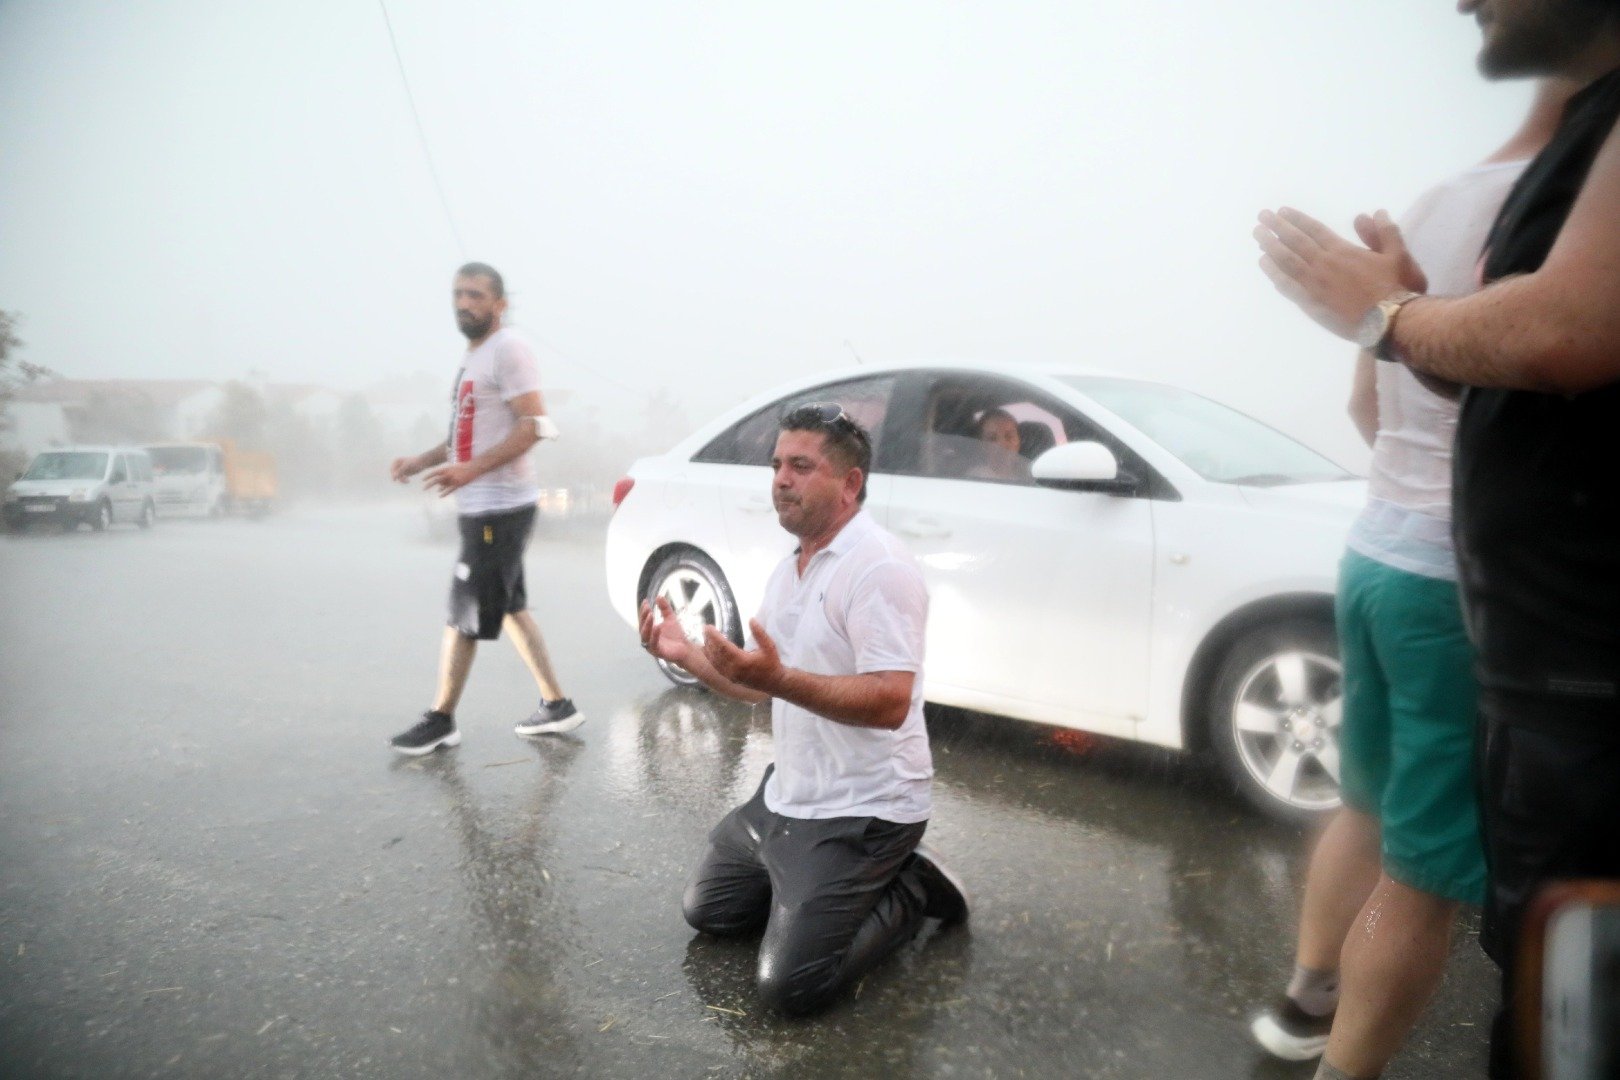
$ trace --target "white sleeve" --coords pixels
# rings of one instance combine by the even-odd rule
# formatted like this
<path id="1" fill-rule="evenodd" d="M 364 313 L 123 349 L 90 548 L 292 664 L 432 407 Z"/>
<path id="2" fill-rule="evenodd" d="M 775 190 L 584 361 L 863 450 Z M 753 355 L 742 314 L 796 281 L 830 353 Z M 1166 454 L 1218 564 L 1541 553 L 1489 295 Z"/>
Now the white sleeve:
<path id="1" fill-rule="evenodd" d="M 881 562 L 867 572 L 852 590 L 845 628 L 855 655 L 855 669 L 858 674 L 886 671 L 922 672 L 924 658 L 928 597 L 922 573 L 915 566 L 899 560 Z"/>
<path id="2" fill-rule="evenodd" d="M 525 342 L 513 337 L 509 337 L 500 343 L 494 359 L 494 378 L 502 401 L 509 401 L 518 396 L 539 390 L 540 384 L 537 362 L 533 352 Z"/>

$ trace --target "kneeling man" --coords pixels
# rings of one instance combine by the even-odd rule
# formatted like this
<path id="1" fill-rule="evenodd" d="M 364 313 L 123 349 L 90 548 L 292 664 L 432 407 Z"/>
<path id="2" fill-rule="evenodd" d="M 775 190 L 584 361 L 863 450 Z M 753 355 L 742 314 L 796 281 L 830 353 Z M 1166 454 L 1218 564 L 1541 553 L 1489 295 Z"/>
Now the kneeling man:
<path id="1" fill-rule="evenodd" d="M 776 758 L 753 797 L 719 822 L 683 900 L 685 918 L 697 930 L 719 936 L 764 929 L 758 968 L 759 991 L 767 1004 L 789 1014 L 805 1014 L 821 1008 L 934 917 L 949 925 L 967 917 L 967 901 L 956 881 L 920 842 L 930 813 L 932 762 L 922 708 L 922 670 L 928 597 L 921 573 L 900 542 L 862 510 L 872 455 L 868 435 L 838 404 L 829 402 L 796 407 L 782 418 L 773 457 L 773 501 L 781 525 L 801 542 L 772 575 L 752 630 L 757 648 L 745 651 L 709 627 L 702 647 L 688 642 L 664 599 L 655 611 L 643 604 L 640 629 L 643 646 L 657 657 L 681 666 L 717 693 L 752 703 L 770 700 Z"/>

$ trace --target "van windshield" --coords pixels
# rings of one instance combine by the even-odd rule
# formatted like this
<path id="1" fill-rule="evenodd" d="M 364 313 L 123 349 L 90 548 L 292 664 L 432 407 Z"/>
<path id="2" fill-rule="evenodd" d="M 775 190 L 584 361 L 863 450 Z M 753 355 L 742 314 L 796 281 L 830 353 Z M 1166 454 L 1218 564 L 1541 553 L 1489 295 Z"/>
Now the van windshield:
<path id="1" fill-rule="evenodd" d="M 82 452 L 46 452 L 37 456 L 21 479 L 46 481 L 55 480 L 100 480 L 105 475 L 108 458 L 106 453 Z"/>
<path id="2" fill-rule="evenodd" d="M 203 447 L 177 447 L 154 446 L 146 448 L 157 475 L 192 475 L 205 473 L 207 469 L 207 449 Z"/>

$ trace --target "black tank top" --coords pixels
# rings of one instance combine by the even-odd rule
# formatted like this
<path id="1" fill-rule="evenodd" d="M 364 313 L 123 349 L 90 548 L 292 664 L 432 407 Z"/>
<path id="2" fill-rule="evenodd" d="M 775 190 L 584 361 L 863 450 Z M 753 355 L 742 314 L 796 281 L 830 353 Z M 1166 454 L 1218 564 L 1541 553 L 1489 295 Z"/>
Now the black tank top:
<path id="1" fill-rule="evenodd" d="M 1454 452 L 1454 528 L 1463 590 L 1481 685 L 1491 689 L 1530 694 L 1552 701 L 1620 704 L 1620 387 L 1619 383 L 1574 396 L 1470 387 L 1463 396 Z M 1620 73 L 1618 69 L 1585 88 L 1571 101 L 1556 135 L 1525 171 L 1505 202 L 1485 245 L 1484 281 L 1538 270 L 1551 249 L 1604 141 L 1620 116 Z"/>

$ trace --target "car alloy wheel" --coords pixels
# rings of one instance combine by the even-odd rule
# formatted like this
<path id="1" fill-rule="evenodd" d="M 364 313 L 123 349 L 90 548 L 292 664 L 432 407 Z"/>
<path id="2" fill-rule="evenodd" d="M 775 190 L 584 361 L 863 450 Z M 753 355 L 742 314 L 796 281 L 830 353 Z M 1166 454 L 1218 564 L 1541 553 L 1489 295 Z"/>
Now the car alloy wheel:
<path id="1" fill-rule="evenodd" d="M 92 522 L 92 526 L 95 531 L 105 531 L 112 522 L 112 511 L 109 503 L 104 500 L 98 504 L 95 518 Z"/>
<path id="2" fill-rule="evenodd" d="M 155 508 L 152 502 L 148 501 L 143 504 L 140 516 L 137 522 L 139 528 L 144 529 L 149 529 L 153 524 L 155 517 Z"/>
<path id="3" fill-rule="evenodd" d="M 1242 794 L 1272 817 L 1305 823 L 1340 806 L 1340 736 L 1343 688 L 1342 670 L 1332 629 L 1324 624 L 1300 619 L 1247 634 L 1235 643 L 1222 667 L 1211 702 L 1212 739 L 1219 758 Z"/>
<path id="4" fill-rule="evenodd" d="M 668 600 L 687 639 L 695 644 L 703 643 L 705 627 L 714 626 L 733 642 L 741 643 L 741 629 L 734 599 L 721 571 L 709 558 L 689 548 L 663 559 L 650 577 L 646 600 Z M 678 666 L 659 660 L 658 665 L 665 676 L 678 685 L 687 686 L 699 685 L 698 680 Z"/>

